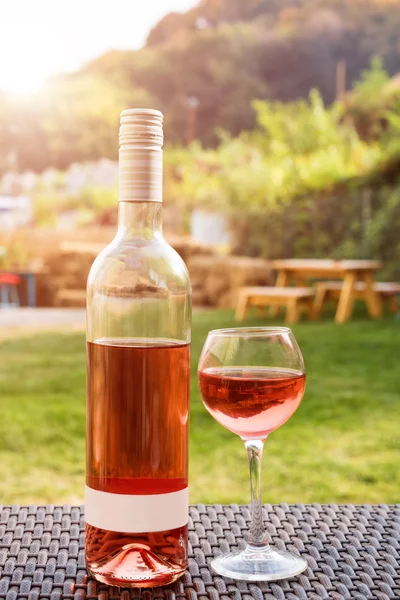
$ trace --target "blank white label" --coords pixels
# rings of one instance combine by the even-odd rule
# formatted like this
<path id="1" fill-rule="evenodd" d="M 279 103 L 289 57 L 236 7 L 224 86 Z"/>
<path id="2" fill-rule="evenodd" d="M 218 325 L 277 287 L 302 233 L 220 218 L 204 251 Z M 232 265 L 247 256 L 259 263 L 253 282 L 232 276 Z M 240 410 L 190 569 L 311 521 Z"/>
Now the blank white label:
<path id="1" fill-rule="evenodd" d="M 88 524 L 103 529 L 116 532 L 137 533 L 164 531 L 184 526 L 188 523 L 188 487 L 182 490 L 170 493 L 149 495 L 138 495 L 116 494 L 96 490 L 86 486 L 85 491 L 85 519 Z"/>

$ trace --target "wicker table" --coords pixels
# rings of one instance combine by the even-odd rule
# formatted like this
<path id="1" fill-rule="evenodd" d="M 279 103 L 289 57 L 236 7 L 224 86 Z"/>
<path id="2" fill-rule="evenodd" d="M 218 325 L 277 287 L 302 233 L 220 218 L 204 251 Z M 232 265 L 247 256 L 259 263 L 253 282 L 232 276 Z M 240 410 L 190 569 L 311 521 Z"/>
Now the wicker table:
<path id="1" fill-rule="evenodd" d="M 309 567 L 301 576 L 284 582 L 256 584 L 225 579 L 211 572 L 208 565 L 210 559 L 221 551 L 240 546 L 251 515 L 247 506 L 196 505 L 190 508 L 189 535 L 190 542 L 188 570 L 181 580 L 168 587 L 151 590 L 124 590 L 99 584 L 86 575 L 84 559 L 83 507 L 35 507 L 0 507 L 0 598 L 8 600 L 26 599 L 75 600 L 127 600 L 131 598 L 149 600 L 242 600 L 293 600 L 297 599 L 366 600 L 400 599 L 399 553 L 400 549 L 400 506 L 374 505 L 265 505 L 265 519 L 268 531 L 275 545 L 303 554 L 308 561 Z"/>

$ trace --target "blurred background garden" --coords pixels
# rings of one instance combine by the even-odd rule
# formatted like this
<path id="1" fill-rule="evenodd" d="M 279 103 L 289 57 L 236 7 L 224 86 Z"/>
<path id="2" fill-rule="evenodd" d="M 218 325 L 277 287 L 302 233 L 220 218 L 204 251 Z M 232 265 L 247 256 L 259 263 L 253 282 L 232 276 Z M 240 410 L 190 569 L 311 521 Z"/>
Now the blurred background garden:
<path id="1" fill-rule="evenodd" d="M 21 0 L 1 9 L 0 74 L 0 272 L 21 274 L 17 299 L 2 297 L 0 316 L 0 503 L 78 502 L 83 498 L 85 441 L 85 376 L 84 305 L 87 273 L 96 254 L 113 238 L 117 224 L 118 148 L 119 112 L 128 107 L 156 107 L 164 113 L 164 219 L 166 236 L 186 261 L 192 278 L 194 299 L 191 411 L 191 501 L 196 502 L 248 502 L 248 489 L 243 444 L 216 424 L 202 406 L 197 388 L 196 365 L 208 329 L 232 325 L 239 289 L 247 285 L 265 286 L 274 284 L 273 259 L 369 259 L 383 262 L 377 280 L 400 282 L 400 0 L 189 0 L 147 1 L 147 8 L 122 0 L 99 8 L 96 33 L 88 5 L 81 15 L 73 1 L 65 18 L 46 0 L 37 0 L 34 9 Z M 397 365 L 400 347 L 400 317 L 386 309 L 382 319 L 372 320 L 360 301 L 351 320 L 342 326 L 333 322 L 333 307 L 328 305 L 320 322 L 301 321 L 294 329 L 306 361 L 308 376 L 306 396 L 296 415 L 268 441 L 265 452 L 265 502 L 398 502 L 399 472 L 400 372 Z M 281 323 L 283 316 L 257 312 L 248 314 L 243 324 Z M 66 55 L 76 56 L 76 63 L 56 63 L 58 26 Z M 39 65 L 52 65 L 43 81 Z M 121 21 L 137 21 L 131 32 Z M 9 305 L 18 303 L 30 305 L 30 310 Z M 21 23 L 20 7 L 27 11 Z"/>

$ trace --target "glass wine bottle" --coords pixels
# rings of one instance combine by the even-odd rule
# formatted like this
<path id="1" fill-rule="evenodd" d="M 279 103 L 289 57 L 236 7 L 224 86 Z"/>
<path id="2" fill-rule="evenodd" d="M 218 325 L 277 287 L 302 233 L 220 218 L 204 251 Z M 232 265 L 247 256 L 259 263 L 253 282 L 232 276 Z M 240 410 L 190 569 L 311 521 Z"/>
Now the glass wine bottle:
<path id="1" fill-rule="evenodd" d="M 119 211 L 117 236 L 97 257 L 89 273 L 87 292 L 87 453 L 85 510 L 86 530 L 85 553 L 88 571 L 99 581 L 113 585 L 129 587 L 151 587 L 168 584 L 183 574 L 187 562 L 188 486 L 187 482 L 189 373 L 191 306 L 191 289 L 187 270 L 183 261 L 163 237 L 161 219 L 162 197 L 162 113 L 153 110 L 133 109 L 121 112 L 119 164 Z"/>

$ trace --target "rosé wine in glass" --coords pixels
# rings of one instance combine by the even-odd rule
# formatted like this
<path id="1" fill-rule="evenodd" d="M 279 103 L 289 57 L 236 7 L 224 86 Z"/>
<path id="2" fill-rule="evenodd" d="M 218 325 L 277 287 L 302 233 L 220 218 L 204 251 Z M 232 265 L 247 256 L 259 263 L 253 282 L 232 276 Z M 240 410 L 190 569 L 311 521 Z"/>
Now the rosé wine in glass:
<path id="1" fill-rule="evenodd" d="M 268 434 L 278 428 L 290 418 L 300 404 L 305 389 L 305 374 L 297 370 L 262 367 L 214 367 L 199 372 L 199 385 L 205 406 L 212 416 L 222 425 L 239 436 L 243 439 L 265 439 Z"/>

